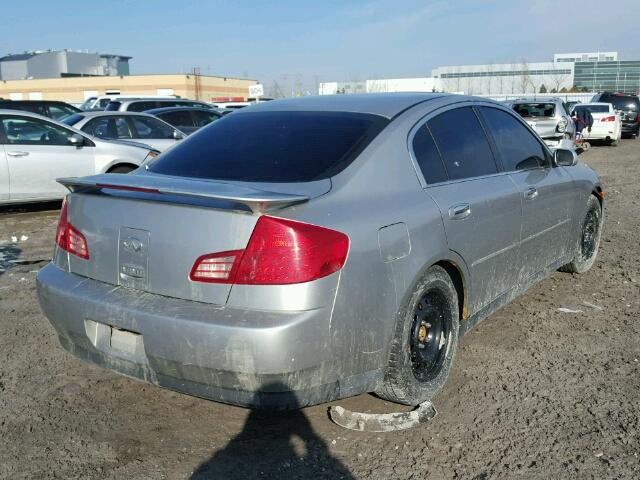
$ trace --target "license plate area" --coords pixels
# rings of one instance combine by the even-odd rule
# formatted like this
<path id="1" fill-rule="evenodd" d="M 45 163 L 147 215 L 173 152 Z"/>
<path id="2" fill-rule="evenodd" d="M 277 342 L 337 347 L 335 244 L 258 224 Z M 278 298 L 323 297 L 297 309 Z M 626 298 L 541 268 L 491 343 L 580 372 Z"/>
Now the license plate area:
<path id="1" fill-rule="evenodd" d="M 103 323 L 88 319 L 85 319 L 85 332 L 90 341 L 95 348 L 111 356 L 124 359 L 141 364 L 148 364 L 144 348 L 143 336 L 139 333 L 119 328 Z"/>
<path id="2" fill-rule="evenodd" d="M 148 231 L 144 230 L 122 227 L 119 236 L 119 248 L 118 255 L 119 259 L 118 272 L 119 284 L 125 287 L 143 290 L 148 290 L 148 255 L 150 235 Z"/>

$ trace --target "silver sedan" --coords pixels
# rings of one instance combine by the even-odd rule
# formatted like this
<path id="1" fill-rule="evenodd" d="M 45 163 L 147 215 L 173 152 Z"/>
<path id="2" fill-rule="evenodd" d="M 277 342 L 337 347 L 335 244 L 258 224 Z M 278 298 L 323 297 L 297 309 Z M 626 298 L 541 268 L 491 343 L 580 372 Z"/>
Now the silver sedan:
<path id="1" fill-rule="evenodd" d="M 147 159 L 157 155 L 158 151 L 144 144 L 108 141 L 95 138 L 46 117 L 27 112 L 14 110 L 0 110 L 0 203 L 16 203 L 60 199 L 64 197 L 66 189 L 55 180 L 61 176 L 81 176 L 107 172 L 126 173 L 135 169 Z"/>
<path id="2" fill-rule="evenodd" d="M 60 179 L 71 191 L 62 210 L 53 262 L 39 272 L 37 283 L 41 307 L 56 329 L 63 347 L 78 357 L 161 386 L 223 402 L 254 407 L 296 408 L 371 391 L 391 401 L 414 405 L 431 398 L 441 389 L 451 369 L 460 337 L 471 327 L 559 268 L 573 272 L 586 272 L 596 260 L 602 225 L 604 195 L 597 175 L 570 150 L 557 149 L 554 154 L 516 112 L 496 102 L 467 96 L 436 94 L 373 94 L 299 98 L 261 103 L 210 124 L 131 174 Z"/>
<path id="3" fill-rule="evenodd" d="M 144 113 L 130 112 L 90 111 L 86 112 L 79 112 L 64 119 L 63 123 L 74 127 L 95 137 L 107 140 L 117 139 L 122 140 L 132 140 L 142 142 L 162 152 L 184 138 L 185 134 L 166 122 L 152 115 Z"/>

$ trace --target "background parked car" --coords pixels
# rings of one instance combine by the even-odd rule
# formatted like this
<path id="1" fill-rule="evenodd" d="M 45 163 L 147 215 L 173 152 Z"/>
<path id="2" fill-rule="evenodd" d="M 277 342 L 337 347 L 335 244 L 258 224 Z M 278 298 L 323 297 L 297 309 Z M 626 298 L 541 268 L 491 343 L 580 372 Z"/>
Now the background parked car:
<path id="1" fill-rule="evenodd" d="M 604 92 L 595 95 L 592 99 L 592 102 L 600 102 L 611 103 L 616 112 L 620 114 L 622 125 L 622 136 L 634 138 L 638 137 L 640 133 L 640 99 L 636 96 L 616 93 Z"/>
<path id="2" fill-rule="evenodd" d="M 84 111 L 104 110 L 109 103 L 110 102 L 116 100 L 159 98 L 165 99 L 170 97 L 154 95 L 124 95 L 114 94 L 112 95 L 96 96 L 87 98 L 80 106 L 79 108 Z"/>
<path id="3" fill-rule="evenodd" d="M 13 110 L 0 110 L 0 203 L 26 202 L 59 199 L 65 195 L 66 189 L 56 182 L 56 178 L 68 176 L 76 177 L 103 172 L 126 173 L 136 168 L 146 159 L 158 155 L 157 151 L 146 145 L 133 142 L 105 141 L 88 135 L 63 124 L 33 113 Z"/>
<path id="4" fill-rule="evenodd" d="M 0 100 L 0 109 L 22 110 L 34 113 L 54 119 L 59 121 L 71 115 L 81 111 L 81 110 L 67 103 L 60 101 L 36 100 Z"/>
<path id="5" fill-rule="evenodd" d="M 611 103 L 588 103 L 576 105 L 572 111 L 572 115 L 584 109 L 589 111 L 593 118 L 593 125 L 590 132 L 585 128 L 582 133 L 584 140 L 601 140 L 606 141 L 611 145 L 616 146 L 621 138 L 622 132 L 621 120 L 619 115 L 615 111 Z"/>
<path id="6" fill-rule="evenodd" d="M 142 142 L 162 152 L 184 138 L 185 134 L 162 120 L 146 113 L 94 111 L 92 112 L 80 112 L 66 118 L 63 123 L 74 127 L 92 136 L 106 140 L 134 140 Z"/>
<path id="7" fill-rule="evenodd" d="M 183 106 L 207 108 L 212 109 L 213 107 L 206 103 L 192 100 L 184 99 L 167 98 L 165 99 L 148 99 L 126 100 L 112 100 L 105 108 L 106 111 L 129 111 L 142 112 L 148 110 L 159 108 L 177 106 Z"/>
<path id="8" fill-rule="evenodd" d="M 145 113 L 155 116 L 183 132 L 187 134 L 190 134 L 216 120 L 222 117 L 224 114 L 210 108 L 192 107 L 167 107 L 163 108 L 148 110 Z"/>
<path id="9" fill-rule="evenodd" d="M 555 98 L 550 98 L 542 100 L 531 98 L 525 98 L 509 102 L 511 106 L 538 134 L 545 142 L 549 146 L 553 148 L 561 146 L 564 148 L 570 148 L 573 144 L 575 137 L 575 126 L 568 109 L 562 100 Z"/>

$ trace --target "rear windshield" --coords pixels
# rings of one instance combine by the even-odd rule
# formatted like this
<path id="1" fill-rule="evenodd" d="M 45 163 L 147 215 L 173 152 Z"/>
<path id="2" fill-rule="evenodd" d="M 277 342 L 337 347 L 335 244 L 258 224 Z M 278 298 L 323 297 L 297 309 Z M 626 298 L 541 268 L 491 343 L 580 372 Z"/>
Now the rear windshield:
<path id="1" fill-rule="evenodd" d="M 608 113 L 610 108 L 606 105 L 595 105 L 583 106 L 579 105 L 574 108 L 575 112 L 587 110 L 592 113 Z"/>
<path id="2" fill-rule="evenodd" d="M 198 178 L 255 182 L 305 182 L 328 178 L 338 173 L 348 166 L 389 122 L 386 118 L 369 114 L 334 112 L 279 111 L 275 112 L 253 112 L 227 116 L 202 129 L 160 156 L 148 169 L 152 172 L 169 175 Z"/>
<path id="3" fill-rule="evenodd" d="M 636 112 L 640 110 L 640 101 L 637 97 L 633 96 L 613 95 L 607 94 L 603 94 L 599 100 L 599 101 L 607 103 L 612 103 L 615 110 L 632 111 Z"/>
<path id="4" fill-rule="evenodd" d="M 551 103 L 521 103 L 513 105 L 513 109 L 519 114 L 523 117 L 553 117 L 555 113 L 555 104 Z"/>

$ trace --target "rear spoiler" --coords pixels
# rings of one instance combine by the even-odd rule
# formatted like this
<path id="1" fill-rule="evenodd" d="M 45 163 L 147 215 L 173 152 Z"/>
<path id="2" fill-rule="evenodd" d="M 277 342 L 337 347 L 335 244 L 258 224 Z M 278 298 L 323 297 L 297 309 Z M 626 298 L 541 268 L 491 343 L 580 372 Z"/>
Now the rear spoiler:
<path id="1" fill-rule="evenodd" d="M 82 177 L 58 178 L 57 182 L 68 188 L 70 192 L 85 193 L 99 193 L 105 190 L 117 190 L 152 194 L 167 195 L 226 201 L 244 205 L 254 213 L 261 213 L 291 205 L 308 201 L 310 196 L 260 190 L 242 185 L 218 181 L 208 181 L 187 179 L 147 174 L 107 174 Z"/>

